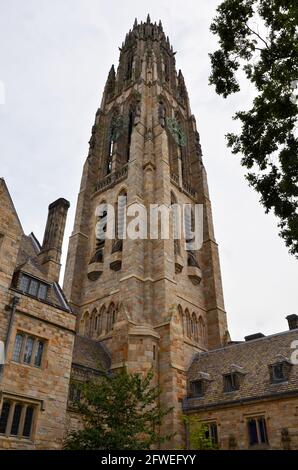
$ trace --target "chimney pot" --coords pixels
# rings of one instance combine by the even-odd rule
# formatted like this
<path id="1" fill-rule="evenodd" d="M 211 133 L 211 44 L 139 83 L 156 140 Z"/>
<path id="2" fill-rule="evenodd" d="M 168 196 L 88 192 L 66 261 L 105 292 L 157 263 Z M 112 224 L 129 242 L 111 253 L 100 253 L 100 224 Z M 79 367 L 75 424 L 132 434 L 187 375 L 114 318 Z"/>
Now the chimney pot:
<path id="1" fill-rule="evenodd" d="M 289 331 L 290 330 L 298 329 L 298 315 L 296 314 L 291 314 L 286 317 L 286 318 L 288 322 L 289 327 Z"/>

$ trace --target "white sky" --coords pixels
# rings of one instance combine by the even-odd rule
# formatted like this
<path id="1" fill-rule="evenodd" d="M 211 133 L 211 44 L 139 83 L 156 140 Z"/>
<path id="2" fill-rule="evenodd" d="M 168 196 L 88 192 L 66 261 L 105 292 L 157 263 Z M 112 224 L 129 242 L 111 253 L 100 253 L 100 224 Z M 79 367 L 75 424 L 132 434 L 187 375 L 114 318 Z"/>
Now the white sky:
<path id="1" fill-rule="evenodd" d="M 286 314 L 297 313 L 297 263 L 278 236 L 276 221 L 272 215 L 266 215 L 258 200 L 258 195 L 247 186 L 238 156 L 232 156 L 226 145 L 224 135 L 235 128 L 232 116 L 236 110 L 248 107 L 252 98 L 248 92 L 243 92 L 225 100 L 215 94 L 214 88 L 208 85 L 210 66 L 208 54 L 216 48 L 216 41 L 209 31 L 209 26 L 219 0 L 158 1 L 80 0 L 0 0 L 0 81 L 5 85 L 5 104 L 0 105 L 0 175 L 5 178 L 26 233 L 33 231 L 42 242 L 48 204 L 60 196 L 71 201 L 64 247 L 65 260 L 68 238 L 72 229 L 77 194 L 95 113 L 99 106 L 106 77 L 112 63 L 117 64 L 120 46 L 136 17 L 144 21 L 149 10 L 152 21 L 161 19 L 176 52 L 177 67 L 183 71 L 200 134 L 212 203 L 216 237 L 219 244 L 225 300 L 230 330 L 233 339 L 243 339 L 244 335 L 260 331 L 269 334 L 287 329 Z"/>

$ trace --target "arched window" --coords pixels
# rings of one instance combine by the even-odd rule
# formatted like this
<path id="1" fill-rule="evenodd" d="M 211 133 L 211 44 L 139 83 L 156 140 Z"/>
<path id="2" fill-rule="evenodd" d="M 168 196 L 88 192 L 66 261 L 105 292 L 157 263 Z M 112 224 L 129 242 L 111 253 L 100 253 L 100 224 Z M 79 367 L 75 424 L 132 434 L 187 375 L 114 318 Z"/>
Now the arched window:
<path id="1" fill-rule="evenodd" d="M 96 334 L 97 328 L 97 324 L 98 320 L 97 315 L 97 310 L 95 309 L 92 311 L 90 325 L 91 323 L 91 336 L 95 336 L 93 335 Z"/>
<path id="2" fill-rule="evenodd" d="M 108 137 L 108 147 L 106 163 L 106 174 L 110 174 L 112 171 L 113 159 L 114 149 L 116 130 L 115 125 L 116 119 L 116 115 L 114 114 L 111 120 L 109 132 Z"/>
<path id="3" fill-rule="evenodd" d="M 126 152 L 126 161 L 129 161 L 130 157 L 130 153 L 131 141 L 132 134 L 134 121 L 134 114 L 133 110 L 130 110 L 129 114 L 128 127 L 128 134 Z"/>
<path id="4" fill-rule="evenodd" d="M 116 201 L 115 206 L 115 240 L 112 247 L 112 253 L 119 252 L 117 251 L 122 251 L 123 247 L 123 239 L 125 238 L 126 224 L 127 195 L 126 190 L 122 190 L 119 194 Z"/>
<path id="5" fill-rule="evenodd" d="M 192 318 L 192 336 L 193 338 L 197 343 L 198 339 L 198 327 L 196 314 L 193 311 Z"/>
<path id="6" fill-rule="evenodd" d="M 85 336 L 88 336 L 90 333 L 90 320 L 89 313 L 87 310 L 83 315 L 80 324 L 80 333 Z"/>
<path id="7" fill-rule="evenodd" d="M 196 252 L 193 250 L 191 245 L 193 245 L 195 240 L 194 232 L 195 230 L 195 223 L 193 207 L 188 206 L 190 205 L 185 205 L 184 210 L 184 221 L 185 239 L 187 246 L 186 246 L 188 258 L 187 260 L 188 266 L 199 267 Z"/>
<path id="8" fill-rule="evenodd" d="M 185 324 L 184 313 L 182 308 L 179 304 L 178 309 L 179 317 L 182 328 L 182 331 L 184 337 L 185 331 L 185 327 L 184 322 Z"/>
<path id="9" fill-rule="evenodd" d="M 188 310 L 187 308 L 185 312 L 186 322 L 186 329 L 187 335 L 190 339 L 191 335 L 191 322 L 190 315 Z"/>
<path id="10" fill-rule="evenodd" d="M 105 306 L 102 306 L 99 313 L 98 320 L 98 327 L 97 332 L 98 330 L 98 335 L 101 335 L 103 333 L 103 329 L 104 321 L 106 314 L 105 316 L 106 311 Z"/>
<path id="11" fill-rule="evenodd" d="M 206 334 L 206 327 L 202 317 L 201 315 L 199 318 L 199 331 L 200 335 L 201 343 L 203 347 L 206 347 L 206 339 L 207 341 Z"/>
<path id="12" fill-rule="evenodd" d="M 107 332 L 111 331 L 113 328 L 114 324 L 116 321 L 116 309 L 114 303 L 111 303 L 108 310 L 107 319 Z"/>

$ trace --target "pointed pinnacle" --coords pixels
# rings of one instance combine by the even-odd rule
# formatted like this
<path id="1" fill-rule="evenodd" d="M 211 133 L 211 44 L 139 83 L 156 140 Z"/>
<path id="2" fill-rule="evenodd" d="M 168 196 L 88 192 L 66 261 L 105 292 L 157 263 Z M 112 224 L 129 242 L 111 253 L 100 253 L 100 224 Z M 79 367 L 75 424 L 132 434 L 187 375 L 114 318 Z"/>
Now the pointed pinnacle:
<path id="1" fill-rule="evenodd" d="M 136 28 L 137 26 L 137 19 L 136 17 L 134 23 L 133 28 Z"/>
<path id="2" fill-rule="evenodd" d="M 147 22 L 149 25 L 151 21 L 149 13 L 148 12 L 147 18 Z"/>

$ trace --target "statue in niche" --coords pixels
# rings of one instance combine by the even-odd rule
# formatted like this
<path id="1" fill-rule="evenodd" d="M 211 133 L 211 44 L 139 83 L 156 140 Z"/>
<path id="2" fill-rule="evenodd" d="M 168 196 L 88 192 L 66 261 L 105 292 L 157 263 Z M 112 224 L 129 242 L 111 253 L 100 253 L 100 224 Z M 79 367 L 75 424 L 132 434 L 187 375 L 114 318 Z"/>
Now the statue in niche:
<path id="1" fill-rule="evenodd" d="M 162 127 L 165 128 L 166 118 L 166 108 L 162 100 L 159 101 L 158 116 L 159 122 Z"/>
<path id="2" fill-rule="evenodd" d="M 134 125 L 136 125 L 140 122 L 141 114 L 141 104 L 140 100 L 138 100 L 135 107 L 134 120 Z"/>
<path id="3" fill-rule="evenodd" d="M 185 147 L 186 145 L 186 137 L 183 130 L 180 125 L 178 120 L 175 118 L 167 118 L 167 127 L 170 132 L 174 138 L 176 142 L 179 147 Z"/>

